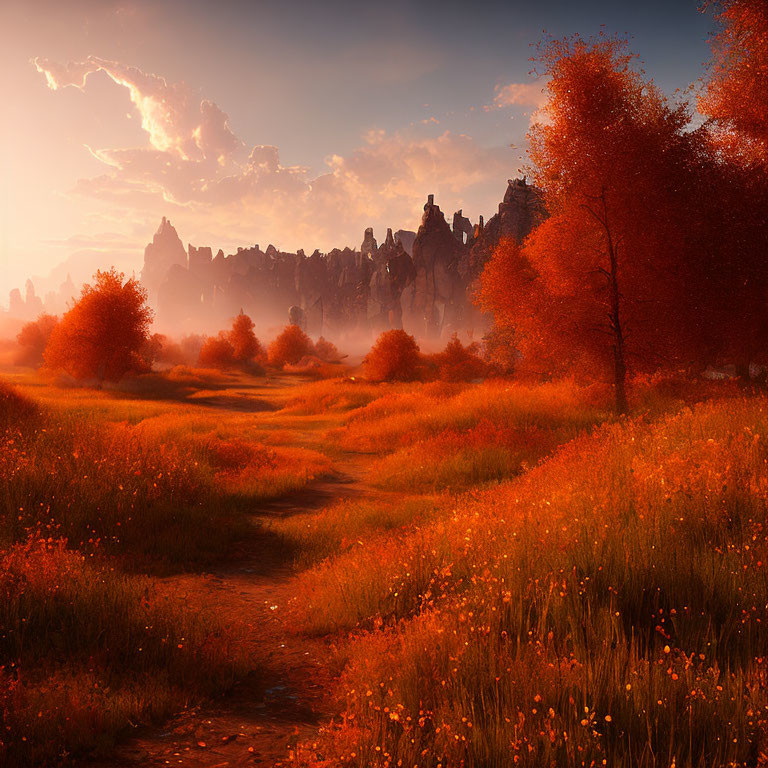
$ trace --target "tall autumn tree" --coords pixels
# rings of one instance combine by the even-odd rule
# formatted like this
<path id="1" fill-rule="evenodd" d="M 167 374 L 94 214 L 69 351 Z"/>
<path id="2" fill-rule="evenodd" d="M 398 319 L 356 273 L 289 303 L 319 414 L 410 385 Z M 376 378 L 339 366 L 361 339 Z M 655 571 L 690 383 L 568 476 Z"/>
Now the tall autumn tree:
<path id="1" fill-rule="evenodd" d="M 675 214 L 680 202 L 680 187 L 686 183 L 690 139 L 686 131 L 690 115 L 684 106 L 671 106 L 657 88 L 635 68 L 625 41 L 603 36 L 589 42 L 577 37 L 547 42 L 539 48 L 539 71 L 548 78 L 549 101 L 544 109 L 545 120 L 530 131 L 532 171 L 550 215 L 519 250 L 512 242 L 502 242 L 482 278 L 481 303 L 513 328 L 522 363 L 546 373 L 581 370 L 591 375 L 603 370 L 614 385 L 616 411 L 627 412 L 627 372 L 676 363 L 689 352 L 692 307 L 686 297 L 694 271 L 680 254 L 686 253 L 685 228 Z"/>
<path id="2" fill-rule="evenodd" d="M 704 10 L 714 10 L 717 30 L 711 39 L 712 54 L 698 103 L 699 110 L 709 118 L 704 128 L 708 153 L 707 187 L 714 193 L 698 200 L 703 255 L 717 264 L 717 280 L 708 287 L 717 293 L 717 301 L 710 301 L 714 346 L 720 358 L 735 363 L 743 376 L 747 375 L 750 362 L 768 363 L 768 2 L 764 0 L 713 0 L 703 4 Z"/>
<path id="3" fill-rule="evenodd" d="M 705 9 L 714 9 L 719 27 L 711 42 L 713 56 L 709 64 L 704 90 L 699 100 L 699 109 L 726 132 L 722 137 L 731 150 L 747 162 L 759 162 L 768 168 L 768 2 L 764 0 L 722 0 L 703 4 Z"/>
<path id="4" fill-rule="evenodd" d="M 97 271 L 92 285 L 84 284 L 80 297 L 52 332 L 44 354 L 45 366 L 54 370 L 63 370 L 78 379 L 118 380 L 128 372 L 143 369 L 147 366 L 141 356 L 141 351 L 148 341 L 152 313 L 146 304 L 147 294 L 136 279 L 127 279 L 113 268 L 108 271 Z"/>

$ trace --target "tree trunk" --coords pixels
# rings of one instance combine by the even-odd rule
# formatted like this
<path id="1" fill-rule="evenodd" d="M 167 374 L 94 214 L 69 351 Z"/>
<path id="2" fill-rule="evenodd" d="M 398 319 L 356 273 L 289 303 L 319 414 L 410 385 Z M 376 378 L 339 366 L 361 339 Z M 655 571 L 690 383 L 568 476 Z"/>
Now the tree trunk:
<path id="1" fill-rule="evenodd" d="M 607 207 L 605 197 L 605 189 L 602 193 L 604 223 L 608 246 L 610 267 L 609 272 L 611 299 L 611 312 L 609 316 L 614 336 L 614 377 L 615 407 L 617 415 L 626 415 L 629 410 L 626 391 L 626 367 L 624 339 L 621 315 L 621 295 L 618 282 L 618 266 L 617 247 L 613 241 L 611 230 L 608 223 Z"/>
<path id="2" fill-rule="evenodd" d="M 595 198 L 600 200 L 603 209 L 599 214 L 588 205 L 583 206 L 604 229 L 607 245 L 609 261 L 609 269 L 599 269 L 607 278 L 609 284 L 610 300 L 610 310 L 608 314 L 610 328 L 614 338 L 613 354 L 614 360 L 614 378 L 615 408 L 618 415 L 626 415 L 629 411 L 626 389 L 626 377 L 627 373 L 624 336 L 621 313 L 621 295 L 618 279 L 618 245 L 614 241 L 609 221 L 605 188 L 603 187 L 600 196 Z"/>

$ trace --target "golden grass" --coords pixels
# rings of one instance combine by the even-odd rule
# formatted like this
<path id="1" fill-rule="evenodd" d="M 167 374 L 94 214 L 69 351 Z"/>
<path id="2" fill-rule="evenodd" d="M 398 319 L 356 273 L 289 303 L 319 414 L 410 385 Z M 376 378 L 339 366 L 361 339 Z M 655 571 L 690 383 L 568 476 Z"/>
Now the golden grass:
<path id="1" fill-rule="evenodd" d="M 756 764 L 768 732 L 765 650 L 768 646 L 766 499 L 768 488 L 768 408 L 764 399 L 738 399 L 706 404 L 650 422 L 641 419 L 606 425 L 563 446 L 553 457 L 516 480 L 453 502 L 450 515 L 401 537 L 364 542 L 305 574 L 303 598 L 296 608 L 311 631 L 368 630 L 344 649 L 349 662 L 344 677 L 346 725 L 332 734 L 324 747 L 339 763 L 360 766 L 407 765 L 411 766 L 606 765 L 619 766 Z"/>
<path id="2" fill-rule="evenodd" d="M 301 514 L 273 521 L 271 527 L 288 547 L 296 553 L 298 562 L 303 565 L 349 550 L 370 544 L 371 537 L 406 530 L 423 523 L 443 511 L 445 502 L 441 496 L 424 496 L 412 497 L 402 496 L 397 498 L 349 499 L 334 503 L 318 512 Z"/>
<path id="3" fill-rule="evenodd" d="M 567 382 L 534 386 L 500 381 L 489 381 L 479 385 L 453 384 L 438 382 L 415 387 L 410 391 L 383 396 L 350 414 L 348 424 L 338 436 L 339 443 L 345 450 L 378 453 L 389 452 L 439 434 L 447 430 L 466 431 L 485 421 L 503 428 L 531 429 L 554 429 L 566 426 L 574 433 L 579 429 L 594 425 L 604 412 L 584 406 L 585 393 Z"/>
<path id="4" fill-rule="evenodd" d="M 763 398 L 730 397 L 680 409 L 681 392 L 663 382 L 647 382 L 633 392 L 646 415 L 607 423 L 600 392 L 566 383 L 374 384 L 338 379 L 296 385 L 287 377 L 261 380 L 177 370 L 169 386 L 132 385 L 119 392 L 67 389 L 20 375 L 22 398 L 12 391 L 0 404 L 15 420 L 0 453 L 3 555 L 0 584 L 7 600 L 0 613 L 6 632 L 0 638 L 0 714 L 5 732 L 28 734 L 27 742 L 0 744 L 0 763 L 38 765 L 66 749 L 78 753 L 108 748 L 128 719 L 144 721 L 167 715 L 182 700 L 225 687 L 243 669 L 239 646 L 210 619 L 190 616 L 143 577 L 125 575 L 115 568 L 190 567 L 219 557 L 239 534 L 244 514 L 262 499 L 301 489 L 346 452 L 373 454 L 366 481 L 385 489 L 270 524 L 304 571 L 297 576 L 293 615 L 305 632 L 332 635 L 340 649 L 342 719 L 328 729 L 313 752 L 319 765 L 380 766 L 671 766 L 759 765 L 768 751 L 768 527 L 768 406 Z M 723 394 L 707 385 L 695 388 L 694 401 Z M 260 411 L 254 402 L 262 398 L 282 410 Z"/>
<path id="5" fill-rule="evenodd" d="M 398 384 L 375 384 L 352 378 L 345 378 L 317 381 L 296 387 L 284 408 L 287 413 L 307 415 L 345 412 L 362 407 L 390 392 L 399 392 L 405 390 L 410 385 Z"/>
<path id="6" fill-rule="evenodd" d="M 130 725 L 162 719 L 189 703 L 221 690 L 258 665 L 257 649 L 248 647 L 235 627 L 222 628 L 200 605 L 187 611 L 177 597 L 157 590 L 157 581 L 134 572 L 188 569 L 216 562 L 251 528 L 244 512 L 258 512 L 258 502 L 302 488 L 331 465 L 323 454 L 297 445 L 299 434 L 275 422 L 259 429 L 255 414 L 149 398 L 146 394 L 58 388 L 29 376 L 20 376 L 21 390 L 0 386 L 0 764 L 12 766 L 53 765 L 61 756 L 106 753 Z"/>

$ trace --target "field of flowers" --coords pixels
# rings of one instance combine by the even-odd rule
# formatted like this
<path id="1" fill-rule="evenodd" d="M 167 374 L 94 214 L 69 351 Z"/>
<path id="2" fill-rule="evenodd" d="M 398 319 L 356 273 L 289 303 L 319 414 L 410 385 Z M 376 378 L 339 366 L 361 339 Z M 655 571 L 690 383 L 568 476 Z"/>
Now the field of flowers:
<path id="1" fill-rule="evenodd" d="M 657 415 L 606 423 L 567 442 L 539 464 L 515 478 L 480 490 L 438 500 L 430 519 L 398 529 L 395 535 L 363 538 L 305 572 L 295 610 L 306 631 L 335 634 L 340 644 L 342 725 L 327 730 L 323 748 L 338 764 L 361 766 L 684 766 L 762 765 L 768 756 L 768 591 L 766 509 L 768 486 L 768 405 L 762 397 L 731 397 Z M 382 408 L 383 446 L 415 443 L 401 413 L 373 402 L 368 409 Z M 369 420 L 353 418 L 340 439 L 375 441 Z M 411 408 L 413 429 L 420 437 L 435 421 L 427 408 Z M 588 408 L 573 429 L 595 417 Z M 464 427 L 474 430 L 460 408 Z"/>
<path id="2" fill-rule="evenodd" d="M 106 754 L 132 723 L 159 722 L 186 704 L 222 691 L 259 668 L 259 650 L 236 623 L 198 605 L 192 610 L 157 577 L 202 569 L 225 561 L 254 528 L 248 516 L 265 501 L 300 491 L 334 471 L 348 474 L 349 497 L 264 520 L 273 542 L 295 561 L 288 618 L 294 631 L 334 647 L 326 662 L 338 677 L 332 698 L 337 717 L 294 755 L 297 764 L 366 766 L 698 766 L 763 765 L 768 759 L 768 530 L 768 402 L 728 385 L 687 387 L 653 380 L 635 386 L 636 416 L 611 418 L 604 392 L 568 383 L 367 383 L 350 378 L 303 383 L 276 380 L 255 390 L 246 378 L 189 369 L 113 391 L 64 389 L 30 378 L 0 389 L 2 515 L 0 519 L 0 762 L 13 766 L 37 765 L 64 755 Z"/>

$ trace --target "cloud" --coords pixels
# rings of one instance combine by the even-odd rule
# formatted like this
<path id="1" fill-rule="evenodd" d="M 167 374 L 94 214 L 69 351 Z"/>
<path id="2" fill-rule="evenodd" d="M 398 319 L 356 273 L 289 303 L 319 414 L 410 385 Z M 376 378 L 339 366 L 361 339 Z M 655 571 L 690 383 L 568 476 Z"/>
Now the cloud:
<path id="1" fill-rule="evenodd" d="M 48 86 L 54 91 L 67 86 L 83 90 L 90 75 L 101 71 L 108 75 L 114 82 L 127 88 L 132 102 L 140 113 L 143 129 L 148 133 L 150 144 L 158 151 L 171 153 L 183 159 L 210 160 L 223 164 L 242 144 L 228 126 L 227 117 L 215 104 L 207 100 L 198 101 L 190 88 L 183 83 L 170 84 L 160 76 L 145 73 L 139 69 L 96 57 L 89 57 L 83 62 L 73 62 L 63 65 L 39 57 L 33 61 L 38 71 L 45 75 Z"/>
<path id="2" fill-rule="evenodd" d="M 84 89 L 89 76 L 100 71 L 128 90 L 130 98 L 140 114 L 148 145 L 139 147 L 88 149 L 106 168 L 105 174 L 77 181 L 74 193 L 134 214 L 134 220 L 151 221 L 171 212 L 184 231 L 183 237 L 214 233 L 230 242 L 251 243 L 255 238 L 268 239 L 285 248 L 307 247 L 324 249 L 358 243 L 366 226 L 416 226 L 426 194 L 435 192 L 438 202 L 466 208 L 465 194 L 486 195 L 487 205 L 478 214 L 496 206 L 514 158 L 508 147 L 484 148 L 468 135 L 446 131 L 437 137 L 375 130 L 364 135 L 361 146 L 345 155 L 331 154 L 325 159 L 325 168 L 318 174 L 303 166 L 283 164 L 278 147 L 257 144 L 247 153 L 242 142 L 229 128 L 227 115 L 215 104 L 198 96 L 185 84 L 169 84 L 164 78 L 112 61 L 90 57 L 85 61 L 63 65 L 39 58 L 34 63 L 51 88 L 74 87 Z"/>
<path id="3" fill-rule="evenodd" d="M 546 81 L 537 80 L 529 83 L 512 83 L 496 86 L 493 105 L 487 108 L 503 108 L 515 105 L 541 107 L 547 102 L 546 87 Z"/>

